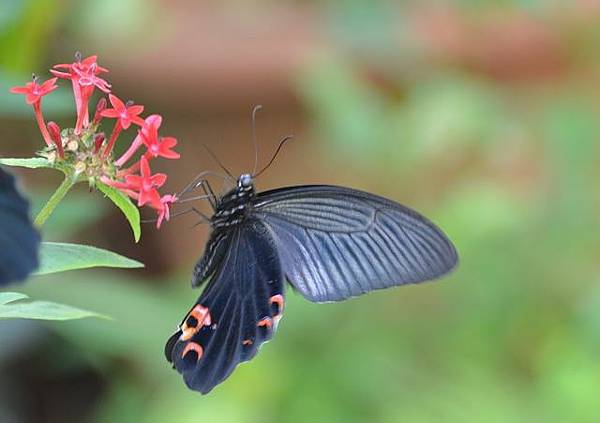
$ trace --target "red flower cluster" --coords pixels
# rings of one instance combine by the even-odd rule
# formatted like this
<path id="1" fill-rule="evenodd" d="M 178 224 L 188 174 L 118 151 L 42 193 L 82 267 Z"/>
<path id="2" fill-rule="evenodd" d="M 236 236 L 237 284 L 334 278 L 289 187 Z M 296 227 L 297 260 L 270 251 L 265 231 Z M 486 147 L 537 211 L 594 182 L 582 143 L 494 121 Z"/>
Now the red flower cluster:
<path id="1" fill-rule="evenodd" d="M 37 122 L 47 146 L 40 154 L 48 158 L 50 162 L 64 170 L 71 171 L 76 177 L 85 176 L 92 186 L 97 180 L 118 189 L 137 201 L 139 207 L 149 205 L 158 212 L 157 228 L 170 217 L 170 207 L 178 198 L 174 195 L 160 195 L 158 189 L 165 183 L 167 176 L 161 173 L 151 174 L 149 161 L 158 157 L 177 159 L 181 156 L 171 149 L 178 143 L 174 137 L 160 137 L 158 133 L 163 118 L 155 113 L 144 119 L 140 116 L 144 110 L 143 106 L 123 101 L 111 93 L 111 85 L 98 75 L 109 71 L 98 65 L 96 56 L 90 56 L 83 59 L 77 55 L 75 63 L 55 65 L 50 71 L 55 77 L 39 84 L 36 77 L 24 86 L 11 88 L 11 92 L 26 95 L 26 102 L 33 106 Z M 75 127 L 62 130 L 53 121 L 46 124 L 41 109 L 42 97 L 56 89 L 56 83 L 58 78 L 71 80 L 77 114 Z M 113 160 L 113 149 L 122 130 L 127 129 L 133 124 L 139 127 L 137 135 L 125 153 L 119 159 Z M 90 122 L 89 103 L 96 88 L 102 93 L 107 94 L 112 108 L 107 108 L 107 99 L 103 96 L 98 100 L 93 118 Z M 115 120 L 111 135 L 107 140 L 103 132 L 99 132 L 99 127 L 103 118 Z M 146 150 L 130 167 L 122 168 L 136 153 L 143 145 Z"/>

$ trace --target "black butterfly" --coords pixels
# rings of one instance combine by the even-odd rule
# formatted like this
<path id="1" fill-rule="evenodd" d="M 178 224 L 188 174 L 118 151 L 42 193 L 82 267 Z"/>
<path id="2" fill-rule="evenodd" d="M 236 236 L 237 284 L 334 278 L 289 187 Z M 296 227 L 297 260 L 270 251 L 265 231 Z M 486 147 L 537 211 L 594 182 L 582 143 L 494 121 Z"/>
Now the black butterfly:
<path id="1" fill-rule="evenodd" d="M 27 275 L 38 267 L 38 251 L 40 239 L 39 233 L 34 228 L 29 218 L 29 203 L 17 190 L 14 177 L 0 168 L 0 286 L 16 281 L 24 279 Z"/>
<path id="2" fill-rule="evenodd" d="M 323 185 L 287 187 L 261 193 L 255 193 L 252 174 L 243 174 L 237 180 L 237 186 L 218 199 L 205 186 L 205 190 L 212 198 L 214 214 L 209 220 L 212 232 L 204 253 L 193 271 L 192 285 L 196 287 L 208 280 L 206 288 L 165 346 L 166 359 L 182 374 L 188 387 L 206 394 L 228 377 L 239 363 L 252 359 L 262 343 L 271 338 L 283 313 L 285 279 L 310 302 L 338 301 L 374 290 L 434 279 L 448 272 L 456 266 L 458 259 L 456 249 L 439 228 L 415 211 L 387 199 L 349 188 Z"/>

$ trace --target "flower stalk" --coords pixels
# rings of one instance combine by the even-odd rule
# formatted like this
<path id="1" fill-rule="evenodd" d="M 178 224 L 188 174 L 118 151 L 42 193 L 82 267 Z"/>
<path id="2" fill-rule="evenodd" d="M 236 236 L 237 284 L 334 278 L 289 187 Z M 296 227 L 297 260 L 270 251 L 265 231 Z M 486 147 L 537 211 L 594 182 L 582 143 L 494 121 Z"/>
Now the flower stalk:
<path id="1" fill-rule="evenodd" d="M 56 190 L 37 215 L 34 221 L 34 225 L 39 228 L 41 228 L 61 201 L 77 181 L 77 178 L 70 175 L 66 175 L 63 181 Z"/>

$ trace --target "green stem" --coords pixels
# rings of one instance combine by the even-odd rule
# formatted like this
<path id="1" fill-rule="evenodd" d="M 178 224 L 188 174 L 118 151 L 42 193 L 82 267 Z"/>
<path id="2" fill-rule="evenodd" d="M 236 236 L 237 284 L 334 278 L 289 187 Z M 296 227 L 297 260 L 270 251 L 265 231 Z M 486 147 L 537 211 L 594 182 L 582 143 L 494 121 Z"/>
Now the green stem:
<path id="1" fill-rule="evenodd" d="M 35 226 L 39 228 L 42 226 L 52 213 L 56 207 L 75 183 L 77 180 L 70 175 L 66 175 L 65 178 L 38 214 L 34 221 Z"/>

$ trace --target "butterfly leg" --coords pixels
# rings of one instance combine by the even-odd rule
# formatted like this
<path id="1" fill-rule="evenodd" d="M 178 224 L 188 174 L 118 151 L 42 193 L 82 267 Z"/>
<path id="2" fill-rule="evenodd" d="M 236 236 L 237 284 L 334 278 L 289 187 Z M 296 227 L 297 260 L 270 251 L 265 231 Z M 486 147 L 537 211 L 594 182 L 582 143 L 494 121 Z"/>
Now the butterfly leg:
<path id="1" fill-rule="evenodd" d="M 194 207 L 190 207 L 190 212 L 193 212 L 199 216 L 202 220 L 201 220 L 195 224 L 194 225 L 193 227 L 195 227 L 201 224 L 208 223 L 210 223 L 210 218 L 200 211 Z"/>
<path id="2" fill-rule="evenodd" d="M 217 176 L 223 178 L 225 181 L 229 177 L 210 171 L 203 171 L 194 178 L 177 196 L 178 198 L 182 199 L 184 195 L 190 192 L 199 187 L 203 189 L 206 196 L 202 198 L 208 198 L 214 210 L 216 208 L 217 198 L 211 188 L 210 185 L 206 179 L 206 176 Z M 187 201 L 191 201 L 191 199 L 184 199 L 179 202 Z"/>
<path id="3" fill-rule="evenodd" d="M 214 211 L 217 207 L 217 198 L 214 193 L 211 187 L 209 182 L 205 179 L 203 179 L 199 184 L 203 189 Z"/>
<path id="4" fill-rule="evenodd" d="M 171 214 L 171 218 L 178 217 L 192 212 L 198 215 L 201 219 L 201 221 L 195 224 L 194 227 L 200 224 L 210 223 L 210 218 L 200 211 L 194 207 L 190 207 L 189 209 L 185 210 L 175 213 Z M 149 220 L 143 220 L 142 222 L 146 223 L 151 222 L 155 222 L 156 220 L 157 219 L 153 219 Z"/>

